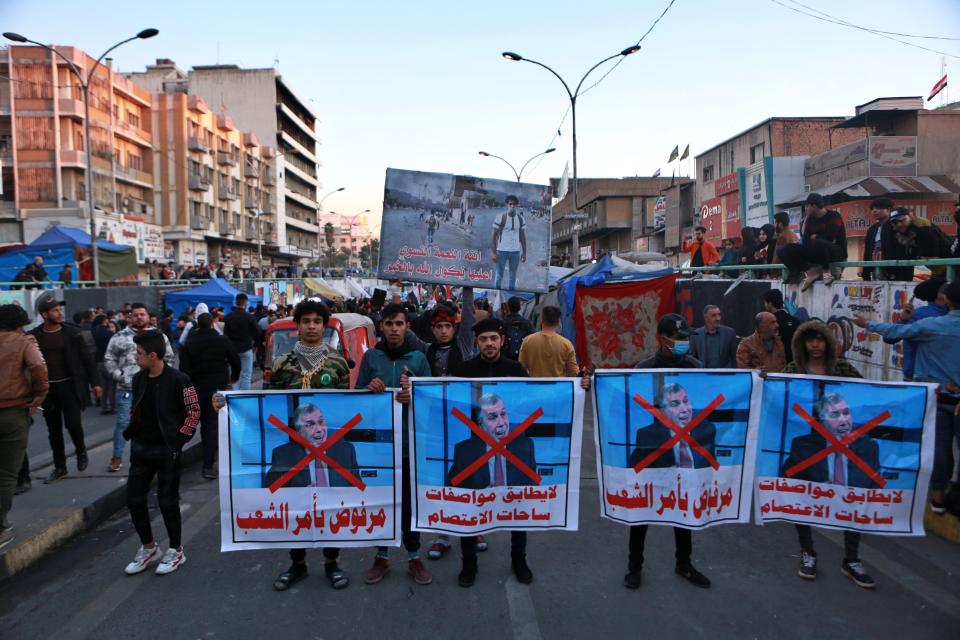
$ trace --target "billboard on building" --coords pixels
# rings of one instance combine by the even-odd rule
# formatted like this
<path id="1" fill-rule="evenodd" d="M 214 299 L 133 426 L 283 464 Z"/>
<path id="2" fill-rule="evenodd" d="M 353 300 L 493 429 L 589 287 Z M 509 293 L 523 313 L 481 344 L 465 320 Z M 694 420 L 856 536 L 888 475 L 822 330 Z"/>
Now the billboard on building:
<path id="1" fill-rule="evenodd" d="M 436 284 L 465 285 L 496 289 L 538 292 L 546 292 L 550 249 L 551 187 L 467 176 L 394 169 L 387 169 L 382 222 L 378 277 Z"/>
<path id="2" fill-rule="evenodd" d="M 917 136 L 869 136 L 868 141 L 868 163 L 869 177 L 916 177 L 918 173 L 918 141 Z"/>
<path id="3" fill-rule="evenodd" d="M 744 188 L 742 194 L 744 221 L 745 226 L 759 228 L 766 224 L 772 223 L 773 209 L 771 197 L 771 172 L 772 158 L 764 158 L 764 160 L 744 168 Z"/>

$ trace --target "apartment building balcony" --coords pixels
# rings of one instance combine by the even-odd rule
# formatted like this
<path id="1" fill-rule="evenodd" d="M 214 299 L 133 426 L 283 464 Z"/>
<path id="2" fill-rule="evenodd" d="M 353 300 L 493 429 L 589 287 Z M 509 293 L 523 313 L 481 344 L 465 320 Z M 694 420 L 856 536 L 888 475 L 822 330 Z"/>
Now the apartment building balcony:
<path id="1" fill-rule="evenodd" d="M 86 167 L 86 156 L 84 150 L 64 149 L 60 149 L 60 162 L 62 166 Z"/>
<path id="2" fill-rule="evenodd" d="M 244 163 L 244 177 L 249 178 L 259 178 L 260 175 L 258 166 L 248 163 Z"/>
<path id="3" fill-rule="evenodd" d="M 221 225 L 220 230 L 221 235 L 226 236 L 235 236 L 237 232 L 236 226 L 229 224 L 225 225 Z"/>
<path id="4" fill-rule="evenodd" d="M 232 166 L 237 166 L 237 158 L 233 154 L 228 152 L 218 151 L 217 154 L 217 161 L 219 165 Z"/>
<path id="5" fill-rule="evenodd" d="M 232 131 L 236 129 L 235 123 L 231 117 L 225 113 L 217 114 L 216 121 L 217 127 L 222 130 L 228 131 Z"/>
<path id="6" fill-rule="evenodd" d="M 202 114 L 209 113 L 209 108 L 205 101 L 200 96 L 194 95 L 188 95 L 187 102 L 188 109 L 196 113 Z"/>
<path id="7" fill-rule="evenodd" d="M 218 196 L 220 200 L 229 200 L 227 201 L 239 200 L 239 194 L 230 190 L 230 188 L 222 185 L 220 185 L 218 191 Z"/>
<path id="8" fill-rule="evenodd" d="M 199 137 L 195 136 L 189 136 L 187 145 L 189 150 L 204 153 L 210 153 L 210 146 L 204 143 Z"/>
<path id="9" fill-rule="evenodd" d="M 211 181 L 207 178 L 201 175 L 191 174 L 188 179 L 188 188 L 193 191 L 200 191 L 205 192 L 209 190 L 211 186 Z"/>
<path id="10" fill-rule="evenodd" d="M 82 120 L 84 116 L 84 109 L 82 100 L 78 98 L 65 97 L 67 98 L 59 98 L 58 103 L 58 111 L 61 116 L 65 116 L 72 117 L 79 120 Z"/>
<path id="11" fill-rule="evenodd" d="M 211 227 L 211 221 L 205 217 L 199 216 L 190 216 L 190 229 L 197 231 L 209 231 Z"/>
<path id="12" fill-rule="evenodd" d="M 285 222 L 288 226 L 315 234 L 319 234 L 319 229 L 315 223 L 293 217 L 289 215 L 285 217 Z"/>
<path id="13" fill-rule="evenodd" d="M 116 179 L 134 184 L 141 187 L 151 189 L 153 188 L 153 176 L 137 169 L 117 164 L 114 167 Z"/>
<path id="14" fill-rule="evenodd" d="M 268 170 L 264 175 L 263 180 L 263 186 L 276 186 L 276 176 L 273 172 Z"/>

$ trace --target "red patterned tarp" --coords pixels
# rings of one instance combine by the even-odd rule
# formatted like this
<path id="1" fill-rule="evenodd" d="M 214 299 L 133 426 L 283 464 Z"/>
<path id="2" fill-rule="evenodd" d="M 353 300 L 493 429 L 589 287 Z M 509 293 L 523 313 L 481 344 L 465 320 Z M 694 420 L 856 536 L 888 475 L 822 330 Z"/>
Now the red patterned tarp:
<path id="1" fill-rule="evenodd" d="M 647 280 L 621 283 L 611 283 L 592 287 L 577 285 L 574 315 L 576 324 L 576 349 L 582 365 L 591 364 L 598 368 L 632 367 L 645 356 L 653 353 L 656 349 L 656 322 L 659 317 L 675 311 L 675 283 L 677 278 L 676 274 Z"/>

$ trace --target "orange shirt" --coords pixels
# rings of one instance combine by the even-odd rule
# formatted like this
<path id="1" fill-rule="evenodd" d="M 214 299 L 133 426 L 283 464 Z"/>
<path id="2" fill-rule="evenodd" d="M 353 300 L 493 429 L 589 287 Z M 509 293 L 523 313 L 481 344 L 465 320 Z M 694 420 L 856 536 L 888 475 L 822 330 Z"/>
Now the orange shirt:
<path id="1" fill-rule="evenodd" d="M 719 253 L 714 245 L 709 240 L 703 240 L 701 244 L 694 240 L 685 245 L 683 248 L 684 251 L 689 252 L 692 266 L 694 256 L 702 244 L 702 255 L 704 266 L 709 266 L 717 263 L 720 259 Z"/>

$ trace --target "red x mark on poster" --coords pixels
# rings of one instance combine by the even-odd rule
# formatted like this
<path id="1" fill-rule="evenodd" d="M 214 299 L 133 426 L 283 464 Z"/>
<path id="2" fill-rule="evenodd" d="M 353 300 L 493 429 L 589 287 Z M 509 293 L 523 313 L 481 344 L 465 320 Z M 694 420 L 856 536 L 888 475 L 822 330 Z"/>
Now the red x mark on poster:
<path id="1" fill-rule="evenodd" d="M 793 411 L 806 421 L 812 428 L 823 436 L 831 445 L 786 470 L 786 475 L 791 477 L 816 463 L 820 460 L 835 452 L 845 456 L 858 467 L 880 487 L 885 487 L 885 481 L 880 474 L 849 449 L 848 445 L 879 425 L 891 416 L 890 412 L 886 410 L 857 429 L 851 432 L 841 440 L 837 439 L 830 430 L 825 427 L 816 419 L 810 415 L 798 404 L 794 404 Z"/>
<path id="2" fill-rule="evenodd" d="M 537 420 L 545 414 L 541 407 L 536 410 L 501 440 L 497 441 L 456 407 L 452 409 L 452 414 L 489 446 L 488 451 L 482 455 L 451 479 L 451 483 L 456 486 L 473 473 L 495 455 L 503 455 L 514 466 L 538 485 L 542 482 L 542 477 L 507 449 L 507 445 L 518 437 Z"/>
<path id="3" fill-rule="evenodd" d="M 633 399 L 675 434 L 634 466 L 634 469 L 637 473 L 648 466 L 681 440 L 686 442 L 706 459 L 714 470 L 719 470 L 719 464 L 709 451 L 694 439 L 691 434 L 692 430 L 702 422 L 714 409 L 725 401 L 723 394 L 719 395 L 689 422 L 687 426 L 682 428 L 677 425 L 659 409 L 637 393 Z"/>
<path id="4" fill-rule="evenodd" d="M 358 413 L 346 423 L 334 432 L 319 446 L 315 447 L 296 431 L 272 414 L 268 418 L 269 422 L 288 435 L 296 442 L 308 450 L 308 454 L 270 485 L 269 489 L 272 494 L 286 484 L 313 460 L 320 460 L 342 476 L 351 484 L 361 490 L 365 490 L 365 484 L 348 470 L 325 454 L 326 450 L 362 421 L 362 416 Z"/>

